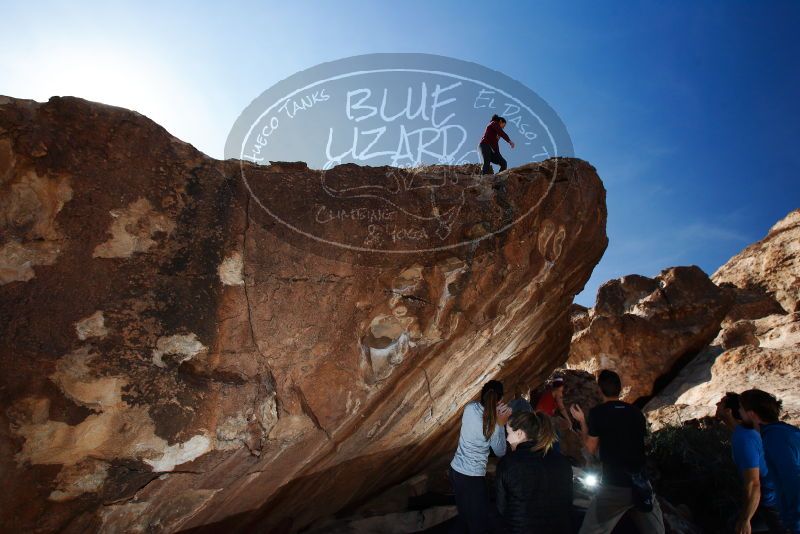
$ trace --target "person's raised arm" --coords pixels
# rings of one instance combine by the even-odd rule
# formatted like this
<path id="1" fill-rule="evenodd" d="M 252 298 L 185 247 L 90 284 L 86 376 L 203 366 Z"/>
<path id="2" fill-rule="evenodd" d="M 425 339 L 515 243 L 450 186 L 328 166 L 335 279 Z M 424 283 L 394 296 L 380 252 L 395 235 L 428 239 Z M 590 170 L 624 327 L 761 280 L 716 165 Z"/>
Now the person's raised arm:
<path id="1" fill-rule="evenodd" d="M 508 142 L 511 147 L 514 148 L 515 146 L 514 142 L 510 140 L 509 136 L 507 135 L 503 129 L 499 124 L 495 123 L 495 127 L 497 131 L 498 135 Z"/>
<path id="2" fill-rule="evenodd" d="M 741 472 L 743 483 L 743 506 L 737 520 L 735 530 L 736 534 L 748 534 L 752 531 L 750 523 L 760 502 L 760 467 L 763 456 L 763 450 L 760 445 L 760 438 L 756 432 L 748 431 L 742 433 L 734 433 L 731 442 L 734 458 L 737 458 L 737 466 Z"/>
<path id="3" fill-rule="evenodd" d="M 590 434 L 585 415 L 580 406 L 573 404 L 570 409 L 572 417 L 579 423 L 581 430 L 581 435 L 584 446 L 589 453 L 593 455 L 596 454 L 599 443 L 599 438 Z"/>
<path id="4" fill-rule="evenodd" d="M 501 402 L 497 407 L 497 418 L 496 427 L 490 439 L 490 445 L 496 456 L 501 457 L 505 455 L 506 451 L 506 442 L 505 425 L 511 415 L 512 411 L 506 404 Z"/>
<path id="5" fill-rule="evenodd" d="M 742 475 L 744 480 L 743 495 L 743 508 L 738 517 L 735 529 L 736 534 L 751 534 L 751 521 L 758 507 L 760 500 L 760 472 L 759 468 L 750 468 L 742 470 Z"/>
<path id="6" fill-rule="evenodd" d="M 493 451 L 497 457 L 503 457 L 506 453 L 506 438 L 505 431 L 503 427 L 498 424 L 490 439 L 490 445 Z"/>

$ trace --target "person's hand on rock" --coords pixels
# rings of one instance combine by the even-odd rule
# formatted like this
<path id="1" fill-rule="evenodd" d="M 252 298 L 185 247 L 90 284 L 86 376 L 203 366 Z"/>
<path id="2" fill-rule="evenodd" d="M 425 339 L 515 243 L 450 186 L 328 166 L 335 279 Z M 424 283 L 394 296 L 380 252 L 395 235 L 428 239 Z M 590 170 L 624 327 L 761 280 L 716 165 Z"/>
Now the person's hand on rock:
<path id="1" fill-rule="evenodd" d="M 573 404 L 570 408 L 570 412 L 573 418 L 580 423 L 585 422 L 585 416 L 583 411 L 581 407 L 577 404 Z"/>

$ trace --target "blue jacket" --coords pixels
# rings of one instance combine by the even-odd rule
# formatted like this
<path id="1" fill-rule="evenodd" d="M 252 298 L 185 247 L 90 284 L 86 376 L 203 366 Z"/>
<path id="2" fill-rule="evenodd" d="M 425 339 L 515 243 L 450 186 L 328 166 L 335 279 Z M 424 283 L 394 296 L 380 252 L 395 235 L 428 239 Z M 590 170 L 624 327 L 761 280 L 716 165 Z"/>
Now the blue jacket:
<path id="1" fill-rule="evenodd" d="M 483 436 L 483 418 L 484 408 L 479 402 L 473 401 L 466 405 L 463 412 L 458 447 L 454 457 L 450 465 L 452 469 L 464 475 L 471 476 L 485 476 L 490 447 L 499 458 L 506 454 L 506 437 L 504 428 L 497 424 L 489 440 Z"/>
<path id="2" fill-rule="evenodd" d="M 778 507 L 784 524 L 795 534 L 800 533 L 800 429 L 783 422 L 761 425 L 760 429 L 763 443 L 765 458 L 775 484 L 778 500 Z"/>

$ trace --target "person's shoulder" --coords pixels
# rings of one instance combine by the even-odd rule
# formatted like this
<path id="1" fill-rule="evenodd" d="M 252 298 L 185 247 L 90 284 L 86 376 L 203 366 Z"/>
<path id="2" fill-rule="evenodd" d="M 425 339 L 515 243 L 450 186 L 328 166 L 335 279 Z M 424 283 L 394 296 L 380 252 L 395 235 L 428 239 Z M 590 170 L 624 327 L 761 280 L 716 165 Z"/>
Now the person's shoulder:
<path id="1" fill-rule="evenodd" d="M 783 423 L 784 428 L 785 426 L 785 431 L 791 439 L 795 440 L 800 440 L 800 429 L 796 426 L 787 423 Z"/>
<path id="2" fill-rule="evenodd" d="M 501 473 L 506 471 L 513 470 L 515 465 L 519 462 L 520 458 L 520 451 L 516 451 L 508 447 L 506 454 L 499 459 L 496 467 L 497 473 Z"/>
<path id="3" fill-rule="evenodd" d="M 464 411 L 465 415 L 476 416 L 482 416 L 483 412 L 483 406 L 477 401 L 471 401 L 465 406 Z"/>
<path id="4" fill-rule="evenodd" d="M 646 423 L 646 418 L 639 408 L 631 404 L 621 401 L 609 401 L 596 405 L 589 413 L 589 417 L 597 419 L 607 419 L 620 422 L 624 421 L 629 423 L 635 421 L 638 423 Z"/>
<path id="5" fill-rule="evenodd" d="M 638 419 L 644 420 L 646 419 L 641 409 L 635 405 L 624 401 L 614 401 L 606 403 L 609 407 L 610 410 L 615 412 L 618 411 L 622 412 L 633 418 Z"/>
<path id="6" fill-rule="evenodd" d="M 782 421 L 779 421 L 768 425 L 764 425 L 761 430 L 761 436 L 765 442 L 774 440 L 778 441 L 789 440 L 800 440 L 800 428 Z"/>
<path id="7" fill-rule="evenodd" d="M 800 428 L 784 421 L 777 421 L 777 422 L 765 425 L 764 429 L 774 429 L 781 433 L 791 434 L 796 433 L 800 433 Z"/>
<path id="8" fill-rule="evenodd" d="M 599 403 L 591 408 L 588 413 L 590 414 L 595 413 L 600 413 L 604 411 L 605 411 L 607 403 Z"/>
<path id="9" fill-rule="evenodd" d="M 745 444 L 748 443 L 760 443 L 762 440 L 760 433 L 754 429 L 746 427 L 738 424 L 734 429 L 731 439 L 733 443 Z"/>
<path id="10" fill-rule="evenodd" d="M 641 409 L 635 405 L 621 400 L 617 400 L 609 403 L 613 408 L 619 408 L 627 410 L 641 413 Z"/>
<path id="11" fill-rule="evenodd" d="M 647 420 L 647 418 L 639 407 L 631 404 L 627 404 L 634 412 L 634 417 L 639 420 L 640 420 L 641 423 L 646 424 Z"/>
<path id="12" fill-rule="evenodd" d="M 734 434 L 737 434 L 741 436 L 752 437 L 756 437 L 760 435 L 758 431 L 753 428 L 749 428 L 741 424 L 737 424 L 734 429 Z"/>
<path id="13" fill-rule="evenodd" d="M 542 457 L 546 462 L 549 462 L 559 464 L 565 464 L 572 466 L 566 456 L 552 448 Z"/>
<path id="14" fill-rule="evenodd" d="M 605 416 L 608 412 L 610 407 L 608 402 L 603 402 L 596 405 L 590 409 L 588 413 L 588 417 L 593 418 L 597 418 Z"/>

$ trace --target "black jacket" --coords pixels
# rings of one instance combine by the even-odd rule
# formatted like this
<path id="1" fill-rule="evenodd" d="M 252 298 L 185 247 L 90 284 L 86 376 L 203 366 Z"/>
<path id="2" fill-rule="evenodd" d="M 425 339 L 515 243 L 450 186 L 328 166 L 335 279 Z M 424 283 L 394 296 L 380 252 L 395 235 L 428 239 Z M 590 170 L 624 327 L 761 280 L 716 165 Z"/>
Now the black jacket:
<path id="1" fill-rule="evenodd" d="M 535 443 L 530 441 L 519 444 L 515 451 L 508 452 L 498 463 L 496 474 L 497 505 L 509 533 L 567 534 L 572 532 L 570 518 L 573 496 L 573 478 L 571 465 L 567 459 L 559 453 L 551 450 L 547 455 L 531 450 Z"/>

